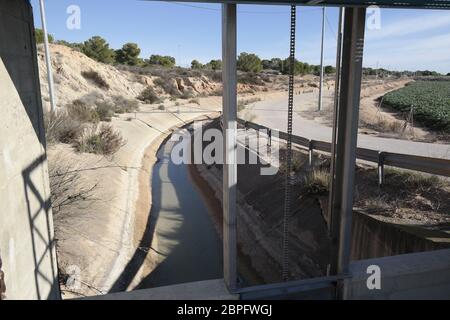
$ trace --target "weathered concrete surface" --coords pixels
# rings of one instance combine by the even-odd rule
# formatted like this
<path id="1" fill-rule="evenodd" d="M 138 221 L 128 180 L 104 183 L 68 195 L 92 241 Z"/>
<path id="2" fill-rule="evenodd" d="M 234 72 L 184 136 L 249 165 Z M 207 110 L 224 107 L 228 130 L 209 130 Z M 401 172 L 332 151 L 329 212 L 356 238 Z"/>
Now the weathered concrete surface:
<path id="1" fill-rule="evenodd" d="M 36 57 L 32 11 L 29 2 L 25 0 L 1 0 L 0 5 L 0 87 L 0 107 L 1 113 L 0 132 L 0 255 L 3 263 L 2 268 L 5 275 L 6 299 L 54 299 L 59 297 L 55 252 L 53 244 L 53 230 L 45 146 L 45 141 L 39 81 Z"/>
<path id="2" fill-rule="evenodd" d="M 375 216 L 371 216 L 362 212 L 354 211 L 353 218 L 351 254 L 352 260 L 360 260 L 420 252 L 427 251 L 450 248 L 450 235 L 448 231 L 449 226 L 441 226 L 442 230 L 435 226 L 430 226 L 398 224 L 381 220 Z"/>
<path id="3" fill-rule="evenodd" d="M 118 293 L 111 294 L 89 298 L 86 299 L 99 300 L 237 300 L 240 295 L 234 295 L 229 293 L 224 283 L 224 279 L 218 279 L 214 280 L 208 280 L 204 281 L 187 283 L 169 286 Z"/>
<path id="4" fill-rule="evenodd" d="M 353 277 L 347 281 L 347 290 L 346 295 L 347 299 L 450 299 L 450 249 L 402 255 L 351 262 L 350 273 Z M 372 265 L 379 266 L 381 273 L 381 290 L 376 289 L 369 290 L 367 284 L 368 275 L 367 268 Z"/>

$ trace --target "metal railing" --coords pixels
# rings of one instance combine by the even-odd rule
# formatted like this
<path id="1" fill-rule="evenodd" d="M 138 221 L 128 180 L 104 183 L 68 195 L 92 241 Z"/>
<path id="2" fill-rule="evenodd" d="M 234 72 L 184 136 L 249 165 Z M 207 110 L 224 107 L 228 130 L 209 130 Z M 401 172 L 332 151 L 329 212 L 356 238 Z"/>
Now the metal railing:
<path id="1" fill-rule="evenodd" d="M 384 184 L 384 165 L 411 170 L 448 177 L 450 177 L 450 160 L 411 155 L 381 151 L 364 148 L 357 148 L 356 155 L 357 159 L 369 162 L 376 163 L 378 166 L 379 185 Z M 331 153 L 331 143 L 327 142 L 309 139 L 300 136 L 292 135 L 292 142 L 297 145 L 306 148 L 309 152 L 310 165 L 312 165 L 313 154 L 314 150 Z M 238 119 L 238 124 L 242 125 L 246 128 L 250 128 L 257 131 L 266 130 L 270 142 L 273 131 L 277 131 L 279 140 L 287 140 L 287 133 L 270 128 L 248 121 L 242 119 Z"/>

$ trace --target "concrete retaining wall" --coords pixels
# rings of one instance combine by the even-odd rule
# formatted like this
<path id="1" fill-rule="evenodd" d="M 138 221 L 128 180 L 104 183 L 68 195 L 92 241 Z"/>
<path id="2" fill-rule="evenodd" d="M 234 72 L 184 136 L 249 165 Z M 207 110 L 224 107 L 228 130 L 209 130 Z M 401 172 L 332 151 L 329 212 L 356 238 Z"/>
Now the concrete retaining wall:
<path id="1" fill-rule="evenodd" d="M 57 271 L 53 238 L 53 230 L 45 146 L 45 140 L 34 34 L 34 26 L 31 6 L 27 0 L 0 0 L 0 108 L 1 112 L 0 125 L 0 252 L 6 287 L 5 295 L 7 299 L 54 299 L 59 297 L 57 282 Z"/>
<path id="2" fill-rule="evenodd" d="M 360 212 L 354 211 L 353 220 L 351 254 L 352 260 L 359 260 L 412 253 L 450 248 L 450 238 L 447 232 L 437 230 L 428 230 L 423 227 L 410 225 L 403 225 L 386 222 L 367 215 Z"/>

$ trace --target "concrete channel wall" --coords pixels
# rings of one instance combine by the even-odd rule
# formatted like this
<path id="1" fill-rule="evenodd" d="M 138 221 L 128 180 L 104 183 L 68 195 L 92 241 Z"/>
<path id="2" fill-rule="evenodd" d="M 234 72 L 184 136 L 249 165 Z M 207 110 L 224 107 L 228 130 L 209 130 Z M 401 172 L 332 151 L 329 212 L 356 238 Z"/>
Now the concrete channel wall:
<path id="1" fill-rule="evenodd" d="M 32 10 L 28 0 L 0 0 L 0 108 L 1 112 L 0 131 L 0 245 L 1 270 L 4 274 L 5 299 L 55 299 L 59 297 L 56 261 L 53 239 L 53 229 L 44 135 L 43 118 L 34 34 Z"/>

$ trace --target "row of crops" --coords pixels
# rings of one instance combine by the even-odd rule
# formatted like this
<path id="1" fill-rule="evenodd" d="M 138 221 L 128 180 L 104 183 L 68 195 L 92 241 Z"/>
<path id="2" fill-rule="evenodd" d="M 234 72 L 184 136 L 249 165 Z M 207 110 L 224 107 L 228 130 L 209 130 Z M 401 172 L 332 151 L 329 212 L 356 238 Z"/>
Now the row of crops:
<path id="1" fill-rule="evenodd" d="M 450 81 L 416 81 L 409 84 L 403 88 L 391 92 L 386 94 L 383 99 L 383 104 L 404 113 L 410 113 L 413 107 L 414 120 L 431 129 L 447 132 L 450 132 Z"/>

